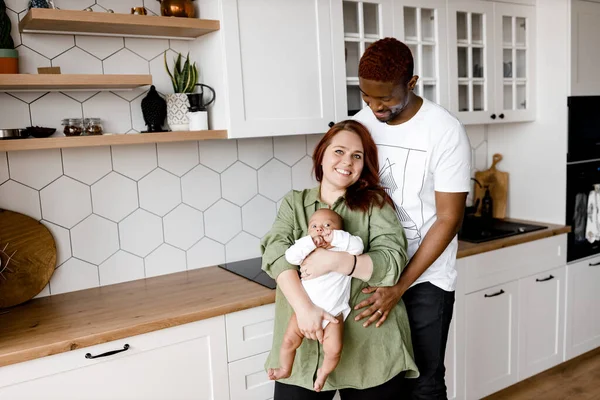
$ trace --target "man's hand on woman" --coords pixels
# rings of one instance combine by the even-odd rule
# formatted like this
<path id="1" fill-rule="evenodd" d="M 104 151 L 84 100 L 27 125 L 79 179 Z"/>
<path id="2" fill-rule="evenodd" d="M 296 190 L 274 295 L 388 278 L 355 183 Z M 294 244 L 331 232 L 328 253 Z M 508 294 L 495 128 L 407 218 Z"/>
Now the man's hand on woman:
<path id="1" fill-rule="evenodd" d="M 366 294 L 372 293 L 371 296 L 354 307 L 355 310 L 368 307 L 355 317 L 355 322 L 363 319 L 369 317 L 367 321 L 362 324 L 366 328 L 377 320 L 376 327 L 381 326 L 386 320 L 390 312 L 398 303 L 402 295 L 397 287 L 393 286 L 394 287 L 367 287 L 361 291 Z"/>
<path id="2" fill-rule="evenodd" d="M 322 326 L 322 321 L 327 320 L 332 323 L 340 323 L 337 319 L 314 304 L 296 313 L 297 323 L 298 321 L 298 328 L 305 338 L 316 340 L 322 343 L 324 332 Z"/>

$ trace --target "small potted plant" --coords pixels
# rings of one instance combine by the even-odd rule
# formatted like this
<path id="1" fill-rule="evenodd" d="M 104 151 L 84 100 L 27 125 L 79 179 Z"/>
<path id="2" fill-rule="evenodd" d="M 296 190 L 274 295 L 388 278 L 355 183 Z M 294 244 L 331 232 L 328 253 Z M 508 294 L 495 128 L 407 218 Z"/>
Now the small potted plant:
<path id="1" fill-rule="evenodd" d="M 11 22 L 6 10 L 5 0 L 0 0 L 0 73 L 7 74 L 18 74 L 18 51 L 14 49 L 14 43 L 11 34 Z"/>
<path id="2" fill-rule="evenodd" d="M 182 55 L 179 53 L 174 63 L 173 72 L 171 72 L 167 63 L 166 53 L 165 51 L 164 56 L 165 67 L 170 77 L 173 86 L 174 94 L 167 95 L 167 121 L 172 131 L 182 131 L 189 130 L 189 123 L 187 114 L 190 105 L 187 94 L 194 92 L 198 78 L 198 73 L 196 63 L 191 63 L 188 55 L 182 65 Z"/>

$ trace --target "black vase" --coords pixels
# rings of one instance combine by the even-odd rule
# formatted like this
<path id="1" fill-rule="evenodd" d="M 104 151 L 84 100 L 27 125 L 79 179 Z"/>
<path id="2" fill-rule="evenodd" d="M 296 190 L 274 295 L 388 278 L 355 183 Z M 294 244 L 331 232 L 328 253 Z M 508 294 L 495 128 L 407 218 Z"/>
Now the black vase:
<path id="1" fill-rule="evenodd" d="M 146 97 L 142 100 L 141 105 L 144 121 L 148 128 L 147 132 L 164 132 L 162 125 L 164 123 L 167 113 L 167 103 L 159 94 L 156 90 L 154 85 L 152 85 Z"/>

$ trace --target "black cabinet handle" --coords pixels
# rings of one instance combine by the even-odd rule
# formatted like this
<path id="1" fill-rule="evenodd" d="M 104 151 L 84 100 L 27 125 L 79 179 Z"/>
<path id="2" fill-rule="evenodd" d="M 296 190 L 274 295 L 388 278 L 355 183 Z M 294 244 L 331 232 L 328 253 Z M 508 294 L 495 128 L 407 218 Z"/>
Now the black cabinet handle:
<path id="1" fill-rule="evenodd" d="M 596 266 L 600 265 L 600 262 L 596 262 L 598 263 L 589 263 L 590 268 L 592 266 Z"/>
<path id="2" fill-rule="evenodd" d="M 493 297 L 498 296 L 505 293 L 502 289 L 499 292 L 488 295 L 489 294 L 485 294 L 484 297 L 489 298 Z"/>
<path id="3" fill-rule="evenodd" d="M 553 275 L 549 275 L 547 278 L 541 279 L 537 279 L 536 277 L 536 282 L 544 282 L 554 279 L 554 276 Z"/>
<path id="4" fill-rule="evenodd" d="M 496 118 L 496 114 L 492 114 L 491 117 L 491 119 L 495 120 Z"/>
<path id="5" fill-rule="evenodd" d="M 503 113 L 499 115 L 500 120 L 501 119 L 504 119 L 504 114 Z"/>
<path id="6" fill-rule="evenodd" d="M 330 121 L 328 125 L 330 129 L 332 127 L 336 124 L 332 121 L 331 122 Z"/>
<path id="7" fill-rule="evenodd" d="M 118 353 L 126 351 L 130 348 L 129 344 L 124 344 L 123 349 L 111 351 L 94 356 L 93 357 L 90 353 L 86 353 L 85 356 L 86 359 L 93 359 L 97 358 L 110 356 Z"/>

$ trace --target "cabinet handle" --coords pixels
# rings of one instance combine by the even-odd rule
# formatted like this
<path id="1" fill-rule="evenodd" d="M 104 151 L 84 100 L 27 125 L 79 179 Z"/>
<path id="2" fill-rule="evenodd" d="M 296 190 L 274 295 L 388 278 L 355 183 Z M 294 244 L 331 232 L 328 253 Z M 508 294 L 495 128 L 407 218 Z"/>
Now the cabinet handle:
<path id="1" fill-rule="evenodd" d="M 496 114 L 493 114 L 489 117 L 494 120 L 496 119 Z"/>
<path id="2" fill-rule="evenodd" d="M 332 121 L 331 122 L 330 121 L 328 125 L 330 129 L 332 127 L 336 124 Z"/>
<path id="3" fill-rule="evenodd" d="M 503 118 L 505 117 L 503 113 L 499 115 L 500 120 L 501 119 L 505 119 Z"/>
<path id="4" fill-rule="evenodd" d="M 86 359 L 92 359 L 109 356 L 122 352 L 126 351 L 130 348 L 129 344 L 124 344 L 123 349 L 111 351 L 94 356 L 93 357 L 90 353 L 86 353 L 85 356 Z"/>
<path id="5" fill-rule="evenodd" d="M 599 266 L 600 264 L 600 262 L 596 262 L 598 263 L 589 263 L 589 265 L 590 267 L 595 266 Z"/>
<path id="6" fill-rule="evenodd" d="M 504 290 L 501 289 L 499 292 L 491 294 L 485 294 L 484 297 L 489 298 L 493 297 L 498 296 L 505 293 Z"/>
<path id="7" fill-rule="evenodd" d="M 549 277 L 542 279 L 537 279 L 536 277 L 536 282 L 543 282 L 548 281 L 554 278 L 554 276 L 553 275 L 549 275 Z"/>

